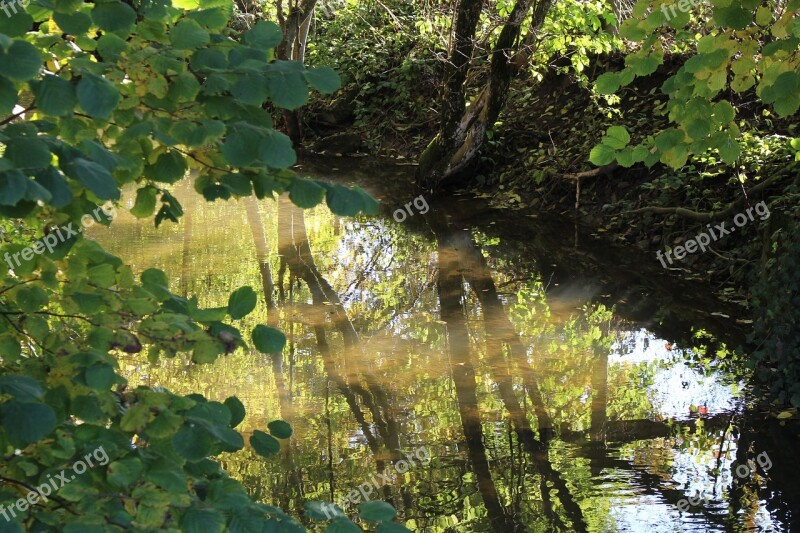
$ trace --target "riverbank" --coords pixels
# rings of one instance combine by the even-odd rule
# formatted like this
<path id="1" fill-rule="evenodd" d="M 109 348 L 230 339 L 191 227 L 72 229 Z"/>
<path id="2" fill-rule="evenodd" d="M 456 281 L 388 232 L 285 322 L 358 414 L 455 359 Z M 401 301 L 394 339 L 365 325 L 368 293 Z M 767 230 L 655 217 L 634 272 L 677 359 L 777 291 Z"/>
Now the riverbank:
<path id="1" fill-rule="evenodd" d="M 485 152 L 474 180 L 465 187 L 499 207 L 517 210 L 526 215 L 543 216 L 556 213 L 575 218 L 618 243 L 628 244 L 651 253 L 653 262 L 658 262 L 656 254 L 683 245 L 711 222 L 718 223 L 765 201 L 772 215 L 714 243 L 702 254 L 695 254 L 668 265 L 673 274 L 709 282 L 727 300 L 746 304 L 749 288 L 768 259 L 775 232 L 790 226 L 798 217 L 796 189 L 787 186 L 799 173 L 791 140 L 797 133 L 797 121 L 781 120 L 747 103 L 747 95 L 735 103 L 742 125 L 744 148 L 735 168 L 724 164 L 710 151 L 676 171 L 658 163 L 653 167 L 596 167 L 588 161 L 589 153 L 611 124 L 625 125 L 634 143 L 667 124 L 665 96 L 659 92 L 660 84 L 680 67 L 683 58 L 674 58 L 646 81 L 633 83 L 613 105 L 567 74 L 551 74 L 541 82 L 524 78 L 514 82 L 507 106 Z M 339 110 L 340 125 L 336 136 L 311 141 L 308 147 L 333 152 L 363 152 L 412 163 L 435 132 L 433 121 L 387 127 L 355 121 L 347 127 L 348 119 L 341 112 L 355 92 L 347 87 L 328 107 L 318 108 L 308 116 L 312 125 L 332 116 L 331 110 Z M 598 60 L 592 67 L 597 73 L 618 67 L 619 59 Z M 360 102 L 360 106 L 377 107 L 379 102 Z M 318 133 L 330 134 L 330 123 Z M 370 136 L 382 131 L 379 139 Z"/>

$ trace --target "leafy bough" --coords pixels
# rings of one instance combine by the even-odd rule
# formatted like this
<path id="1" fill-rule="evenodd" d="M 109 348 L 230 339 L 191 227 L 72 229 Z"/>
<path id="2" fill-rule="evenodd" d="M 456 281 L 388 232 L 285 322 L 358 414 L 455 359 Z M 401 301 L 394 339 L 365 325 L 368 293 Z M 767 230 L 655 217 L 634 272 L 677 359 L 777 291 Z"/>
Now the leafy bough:
<path id="1" fill-rule="evenodd" d="M 227 27 L 232 5 L 219 0 L 146 1 L 133 6 L 119 1 L 40 0 L 0 20 L 0 217 L 16 230 L 0 251 L 12 254 L 55 226 L 76 221 L 106 201 L 120 201 L 124 185 L 136 184 L 132 215 L 178 222 L 183 210 L 169 188 L 193 171 L 195 189 L 210 201 L 253 195 L 265 199 L 284 192 L 300 207 L 312 207 L 324 201 L 340 216 L 374 212 L 378 204 L 363 191 L 301 178 L 289 170 L 297 158 L 287 137 L 273 128 L 272 114 L 277 108 L 294 109 L 306 103 L 310 87 L 328 93 L 337 90 L 340 80 L 332 70 L 272 59 L 281 35 L 276 25 L 263 21 L 241 35 Z M 185 353 L 196 363 L 208 363 L 247 344 L 235 324 L 254 309 L 258 299 L 248 286 L 235 291 L 224 308 L 200 309 L 196 299 L 172 294 L 167 273 L 147 268 L 137 279 L 129 265 L 77 234 L 0 275 L 0 443 L 3 468 L 0 478 L 0 503 L 7 506 L 90 451 L 103 446 L 111 461 L 86 472 L 50 498 L 0 521 L 0 532 L 21 530 L 87 532 L 132 529 L 143 531 L 303 531 L 302 525 L 275 507 L 253 501 L 241 484 L 229 477 L 212 457 L 244 448 L 244 439 L 236 429 L 246 417 L 243 405 L 235 396 L 219 402 L 147 387 L 131 388 L 119 371 L 118 354 L 146 352 L 150 361 Z M 287 423 L 276 420 L 250 436 L 250 446 L 263 457 L 274 456 L 292 432 Z M 259 324 L 250 334 L 250 342 L 263 353 L 280 353 L 286 338 L 274 328 Z M 368 509 L 364 519 L 381 523 L 378 528 L 402 528 L 387 514 Z M 336 516 L 328 528 L 358 528 L 343 516 Z"/>

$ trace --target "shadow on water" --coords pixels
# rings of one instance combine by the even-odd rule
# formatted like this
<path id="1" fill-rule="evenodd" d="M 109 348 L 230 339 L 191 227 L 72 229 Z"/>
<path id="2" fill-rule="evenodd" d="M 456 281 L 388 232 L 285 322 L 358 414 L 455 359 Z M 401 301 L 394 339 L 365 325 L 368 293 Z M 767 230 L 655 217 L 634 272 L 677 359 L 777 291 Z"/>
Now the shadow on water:
<path id="1" fill-rule="evenodd" d="M 742 343 L 746 330 L 738 321 L 741 309 L 717 301 L 701 283 L 669 279 L 654 259 L 613 247 L 566 222 L 548 222 L 491 210 L 480 201 L 461 196 L 413 213 L 400 225 L 390 215 L 407 202 L 408 169 L 335 160 L 307 161 L 304 169 L 313 176 L 359 183 L 387 204 L 378 218 L 339 219 L 323 208 L 301 211 L 285 199 L 207 204 L 188 188 L 175 191 L 188 213 L 181 225 L 157 232 L 121 215 L 109 234 L 96 235 L 109 249 L 134 263 L 163 267 L 184 293 L 197 295 L 204 306 L 224 305 L 231 290 L 245 284 L 261 288 L 261 304 L 243 329 L 262 323 L 284 330 L 289 340 L 285 351 L 267 357 L 248 351 L 199 367 L 180 357 L 153 365 L 131 358 L 123 366 L 131 381 L 166 386 L 176 392 L 199 391 L 216 400 L 235 394 L 248 406 L 245 434 L 279 417 L 291 423 L 295 433 L 277 461 L 262 461 L 249 449 L 222 458 L 227 470 L 250 486 L 254 494 L 302 517 L 307 500 L 337 501 L 351 517 L 366 498 L 380 498 L 394 504 L 407 528 L 420 531 L 790 531 L 799 511 L 796 428 L 781 427 L 746 407 L 741 373 L 720 369 L 695 348 L 700 330 L 703 344 L 712 352 Z M 431 461 L 413 461 L 411 452 L 424 448 Z"/>

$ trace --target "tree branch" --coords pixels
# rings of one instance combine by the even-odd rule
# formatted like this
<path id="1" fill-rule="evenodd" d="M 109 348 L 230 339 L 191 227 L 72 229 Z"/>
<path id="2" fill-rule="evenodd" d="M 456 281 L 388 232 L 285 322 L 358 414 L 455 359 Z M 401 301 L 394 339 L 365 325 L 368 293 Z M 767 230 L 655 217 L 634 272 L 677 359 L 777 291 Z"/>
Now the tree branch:
<path id="1" fill-rule="evenodd" d="M 16 480 L 2 476 L 0 476 L 0 481 L 7 483 L 14 484 L 25 488 L 32 492 L 39 494 L 36 488 L 21 481 Z M 59 508 L 63 508 L 72 514 L 77 516 L 78 514 L 68 506 L 66 501 L 56 496 L 52 495 L 48 495 L 47 498 L 54 500 L 55 502 L 59 504 Z"/>
<path id="2" fill-rule="evenodd" d="M 699 212 L 679 207 L 645 207 L 622 213 L 632 215 L 648 213 L 671 215 L 676 215 L 695 220 L 706 222 L 715 221 L 730 217 L 739 206 L 744 203 L 749 198 L 746 196 L 742 196 L 720 211 L 704 212 Z M 754 194 L 762 191 L 788 173 L 784 172 L 776 174 L 760 183 L 748 191 L 749 194 Z"/>

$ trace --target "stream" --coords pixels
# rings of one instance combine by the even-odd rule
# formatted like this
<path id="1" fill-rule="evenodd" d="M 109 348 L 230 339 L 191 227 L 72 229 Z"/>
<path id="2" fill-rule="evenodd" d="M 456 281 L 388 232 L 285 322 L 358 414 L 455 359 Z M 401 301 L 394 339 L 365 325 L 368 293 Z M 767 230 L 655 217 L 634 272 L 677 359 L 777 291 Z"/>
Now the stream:
<path id="1" fill-rule="evenodd" d="M 797 435 L 748 405 L 747 374 L 706 355 L 725 355 L 746 338 L 748 324 L 738 307 L 720 302 L 700 281 L 670 279 L 652 254 L 615 246 L 568 221 L 492 209 L 482 200 L 461 194 L 439 202 L 409 197 L 413 167 L 334 157 L 303 162 L 300 175 L 360 185 L 383 202 L 378 217 L 340 218 L 323 206 L 303 211 L 286 199 L 257 201 L 253 198 L 208 203 L 186 183 L 173 191 L 186 212 L 180 223 L 154 228 L 152 218 L 140 222 L 123 209 L 110 229 L 94 228 L 90 235 L 139 272 L 152 265 L 166 271 L 175 294 L 196 295 L 202 308 L 225 306 L 231 291 L 248 284 L 260 295 L 258 308 L 235 325 L 247 333 L 258 323 L 283 330 L 289 340 L 280 358 L 242 349 L 209 365 L 194 365 L 187 354 L 149 364 L 145 354 L 127 356 L 120 364 L 130 383 L 165 387 L 176 393 L 198 392 L 218 402 L 235 394 L 248 409 L 240 429 L 245 436 L 279 418 L 290 423 L 294 431 L 276 458 L 262 459 L 249 448 L 219 457 L 224 467 L 262 501 L 303 519 L 310 530 L 322 528 L 303 508 L 307 501 L 337 502 L 351 519 L 366 498 L 388 500 L 398 511 L 398 520 L 411 530 L 428 532 L 513 531 L 791 531 L 800 509 Z"/>

